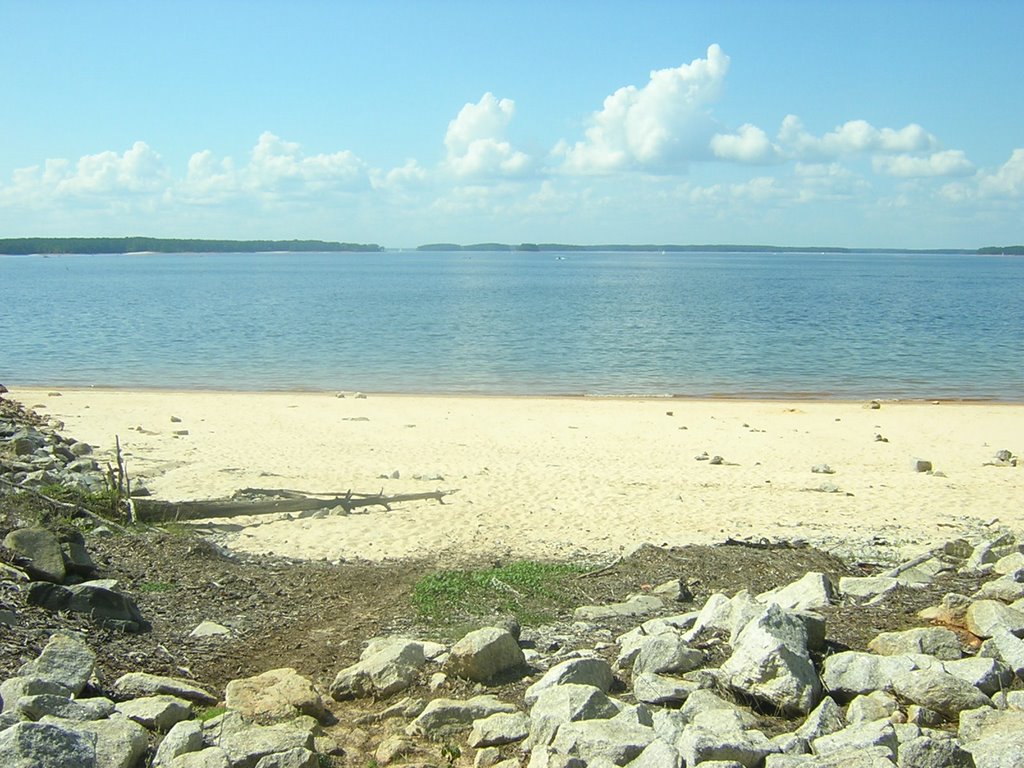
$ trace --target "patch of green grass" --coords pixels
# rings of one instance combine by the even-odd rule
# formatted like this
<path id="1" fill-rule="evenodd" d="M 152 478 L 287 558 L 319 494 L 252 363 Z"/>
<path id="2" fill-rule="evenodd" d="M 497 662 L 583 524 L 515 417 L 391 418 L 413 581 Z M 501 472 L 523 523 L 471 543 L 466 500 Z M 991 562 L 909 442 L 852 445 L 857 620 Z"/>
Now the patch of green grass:
<path id="1" fill-rule="evenodd" d="M 213 706 L 198 710 L 196 716 L 199 721 L 204 722 L 208 721 L 223 714 L 228 711 L 226 707 L 218 706 Z"/>
<path id="2" fill-rule="evenodd" d="M 585 569 L 580 566 L 529 561 L 518 561 L 505 566 L 476 570 L 446 570 L 428 574 L 413 586 L 412 602 L 421 616 L 435 622 L 449 624 L 468 618 L 485 616 L 497 613 L 512 614 L 523 624 L 535 624 L 548 620 L 568 603 L 565 590 L 560 588 L 568 580 L 573 579 Z"/>
<path id="3" fill-rule="evenodd" d="M 145 593 L 158 593 L 174 591 L 176 588 L 174 584 L 167 582 L 162 582 L 158 581 L 152 582 L 147 581 L 139 583 L 138 591 Z"/>

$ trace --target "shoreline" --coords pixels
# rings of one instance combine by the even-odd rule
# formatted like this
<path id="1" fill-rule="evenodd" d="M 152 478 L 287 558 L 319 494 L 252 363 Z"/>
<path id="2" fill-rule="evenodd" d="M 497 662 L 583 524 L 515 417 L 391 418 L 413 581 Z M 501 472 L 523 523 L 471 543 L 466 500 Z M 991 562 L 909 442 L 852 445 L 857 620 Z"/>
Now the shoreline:
<path id="1" fill-rule="evenodd" d="M 645 542 L 660 546 L 719 543 L 728 538 L 803 540 L 834 552 L 855 552 L 865 541 L 896 556 L 913 556 L 943 541 L 1004 527 L 1024 531 L 1024 466 L 991 466 L 996 451 L 1024 452 L 1024 405 L 990 402 L 881 402 L 876 410 L 866 401 L 759 400 L 631 397 L 368 394 L 362 399 L 325 392 L 245 392 L 11 387 L 10 397 L 65 422 L 64 433 L 93 444 L 103 462 L 118 435 L 131 476 L 165 501 L 225 498 L 241 488 L 296 489 L 312 493 L 383 492 L 387 495 L 458 489 L 444 501 L 409 502 L 359 513 L 251 517 L 207 522 L 205 528 L 233 550 L 310 559 L 375 561 L 426 557 L 454 560 L 476 557 L 602 560 L 626 554 Z M 912 465 L 919 458 L 934 462 L 934 474 L 915 472 Z"/>

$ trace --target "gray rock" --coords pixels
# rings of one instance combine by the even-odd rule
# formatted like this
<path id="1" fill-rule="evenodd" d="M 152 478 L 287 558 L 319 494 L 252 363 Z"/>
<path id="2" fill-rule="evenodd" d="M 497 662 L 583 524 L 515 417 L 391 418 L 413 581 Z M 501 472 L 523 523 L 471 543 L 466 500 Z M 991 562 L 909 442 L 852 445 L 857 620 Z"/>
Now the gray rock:
<path id="1" fill-rule="evenodd" d="M 20 676 L 36 677 L 68 688 L 75 697 L 82 691 L 93 675 L 96 659 L 96 655 L 85 641 L 77 635 L 60 632 L 53 635 L 36 659 L 23 665 L 19 671 Z"/>
<path id="2" fill-rule="evenodd" d="M 678 712 L 685 723 L 697 722 L 706 712 L 729 713 L 740 713 L 740 709 L 736 704 L 723 698 L 713 691 L 708 689 L 701 689 L 692 693 Z M 756 724 L 756 720 L 752 718 L 746 725 L 752 727 Z"/>
<path id="3" fill-rule="evenodd" d="M 897 695 L 918 705 L 927 708 L 951 719 L 956 719 L 961 711 L 992 705 L 990 699 L 969 683 L 946 672 L 921 669 L 897 675 L 893 681 L 893 688 Z"/>
<path id="4" fill-rule="evenodd" d="M 201 751 L 204 747 L 202 723 L 195 720 L 184 720 L 177 723 L 168 731 L 159 744 L 153 762 L 153 768 L 165 768 L 179 755 Z"/>
<path id="5" fill-rule="evenodd" d="M 52 695 L 70 699 L 73 693 L 69 688 L 53 681 L 35 677 L 14 676 L 0 683 L 0 702 L 3 712 L 15 713 L 22 698 L 40 695 Z"/>
<path id="6" fill-rule="evenodd" d="M 573 618 L 583 621 L 595 621 L 642 616 L 663 608 L 663 602 L 659 597 L 648 595 L 633 595 L 624 602 L 598 606 L 582 606 L 575 609 Z"/>
<path id="7" fill-rule="evenodd" d="M 918 612 L 918 616 L 923 619 L 948 626 L 963 627 L 965 622 L 966 612 L 972 602 L 971 598 L 957 593 L 947 593 L 943 598 L 940 605 L 926 608 Z"/>
<path id="8" fill-rule="evenodd" d="M 823 667 L 822 678 L 825 687 L 841 701 L 846 701 L 857 695 L 869 693 L 875 690 L 892 691 L 892 678 L 899 674 L 917 669 L 917 665 L 914 660 L 906 656 L 879 656 L 874 654 L 851 651 L 846 651 L 826 657 Z"/>
<path id="9" fill-rule="evenodd" d="M 888 656 L 906 654 L 928 654 L 944 660 L 953 660 L 960 659 L 962 655 L 959 639 L 955 633 L 948 629 L 940 627 L 922 627 L 899 632 L 886 632 L 880 634 L 868 643 L 868 648 L 875 653 Z"/>
<path id="10" fill-rule="evenodd" d="M 841 577 L 839 583 L 839 591 L 844 597 L 858 599 L 871 599 L 888 593 L 894 590 L 900 585 L 896 577 L 878 576 L 869 576 L 867 577 Z"/>
<path id="11" fill-rule="evenodd" d="M 286 751 L 264 756 L 257 761 L 255 768 L 317 768 L 319 764 L 317 755 L 311 750 L 300 746 Z"/>
<path id="12" fill-rule="evenodd" d="M 809 657 L 806 631 L 802 622 L 771 604 L 756 620 L 749 622 L 737 638 L 732 655 L 720 668 L 723 679 L 732 688 L 769 704 L 784 712 L 809 713 L 821 699 L 821 683 Z"/>
<path id="13" fill-rule="evenodd" d="M 847 722 L 851 725 L 879 720 L 888 720 L 899 707 L 897 700 L 889 693 L 882 691 L 873 691 L 873 692 L 855 697 L 847 707 L 846 716 Z"/>
<path id="14" fill-rule="evenodd" d="M 1024 679 L 1024 641 L 1007 631 L 997 632 L 980 647 L 978 655 L 983 657 L 994 658 L 1001 661 L 1011 668 L 1018 678 Z"/>
<path id="15" fill-rule="evenodd" d="M 912 461 L 912 466 L 913 470 L 919 473 L 924 473 L 933 471 L 933 465 L 931 461 L 919 458 Z"/>
<path id="16" fill-rule="evenodd" d="M 581 758 L 589 766 L 600 760 L 604 760 L 619 766 L 625 765 L 639 756 L 649 744 L 656 740 L 653 728 L 644 727 L 615 720 L 587 720 L 566 723 L 560 726 L 551 745 L 555 751 L 562 754 Z"/>
<path id="17" fill-rule="evenodd" d="M 486 627 L 467 634 L 452 647 L 445 669 L 449 674 L 477 682 L 489 682 L 500 674 L 525 666 L 525 657 L 515 638 L 509 631 L 495 627 Z"/>
<path id="18" fill-rule="evenodd" d="M 180 755 L 169 763 L 169 768 L 235 768 L 230 762 L 227 752 L 218 747 L 208 747 L 201 750 Z"/>
<path id="19" fill-rule="evenodd" d="M 700 650 L 689 647 L 680 633 L 667 632 L 647 637 L 639 646 L 633 668 L 634 675 L 645 673 L 683 673 L 700 667 L 704 661 L 704 655 Z"/>
<path id="20" fill-rule="evenodd" d="M 0 732 L 0 764 L 8 768 L 97 768 L 95 741 L 87 736 L 55 725 L 23 722 L 14 725 Z"/>
<path id="21" fill-rule="evenodd" d="M 944 663 L 945 671 L 967 682 L 989 696 L 1001 690 L 1009 688 L 1013 680 L 1013 671 L 1004 663 L 996 659 L 977 656 Z"/>
<path id="22" fill-rule="evenodd" d="M 306 715 L 319 720 L 325 717 L 327 713 L 320 695 L 310 680 L 292 668 L 281 668 L 268 671 L 256 676 L 234 680 L 228 683 L 225 690 L 225 704 L 230 708 L 240 712 L 244 718 L 264 724 L 289 720 L 301 715 Z"/>
<path id="23" fill-rule="evenodd" d="M 1024 739 L 1020 738 L 1024 730 L 1024 711 L 981 710 L 968 711 L 961 713 L 958 735 L 962 747 L 972 754 L 976 768 L 1004 768 L 1024 765 Z"/>
<path id="24" fill-rule="evenodd" d="M 40 579 L 58 584 L 63 582 L 66 575 L 63 552 L 56 536 L 48 530 L 41 528 L 22 528 L 10 532 L 4 539 L 4 546 L 13 553 L 16 563 L 20 563 L 34 579 Z"/>
<path id="25" fill-rule="evenodd" d="M 896 759 L 898 740 L 892 725 L 884 721 L 875 721 L 849 726 L 842 730 L 815 739 L 811 744 L 814 755 L 823 756 L 853 750 L 863 750 L 875 747 L 881 747 L 887 750 L 889 759 Z"/>
<path id="26" fill-rule="evenodd" d="M 16 710 L 30 720 L 38 720 L 47 715 L 75 721 L 96 720 L 108 717 L 115 711 L 115 705 L 111 700 L 104 698 L 94 698 L 79 700 L 70 699 L 66 696 L 51 694 L 39 694 L 20 698 L 16 704 Z"/>
<path id="27" fill-rule="evenodd" d="M 511 713 L 499 713 L 474 721 L 467 743 L 474 748 L 514 743 L 525 739 L 530 732 L 531 718 L 524 713 L 515 712 Z"/>
<path id="28" fill-rule="evenodd" d="M 689 695 L 700 688 L 701 684 L 653 673 L 645 672 L 634 675 L 632 680 L 633 694 L 637 701 L 649 704 L 667 705 L 678 704 L 685 701 Z"/>
<path id="29" fill-rule="evenodd" d="M 660 597 L 665 600 L 676 602 L 692 602 L 694 598 L 693 594 L 683 579 L 679 578 L 675 578 L 661 584 L 653 588 L 652 593 Z"/>
<path id="30" fill-rule="evenodd" d="M 331 686 L 330 695 L 338 701 L 374 694 L 381 696 L 388 696 L 408 688 L 426 663 L 422 644 L 402 639 L 395 639 L 394 641 L 370 646 L 357 663 L 340 671 Z"/>
<path id="31" fill-rule="evenodd" d="M 684 768 L 681 755 L 673 746 L 659 739 L 655 739 L 633 760 L 628 764 L 628 768 Z"/>
<path id="32" fill-rule="evenodd" d="M 469 730 L 472 724 L 476 720 L 500 713 L 511 713 L 516 711 L 515 707 L 492 696 L 482 695 L 465 701 L 446 699 L 436 699 L 431 701 L 406 729 L 407 734 L 411 736 L 422 735 L 432 739 L 448 735 L 454 732 Z"/>
<path id="33" fill-rule="evenodd" d="M 189 633 L 189 637 L 196 638 L 203 638 L 230 635 L 232 630 L 222 625 L 211 621 L 204 620 Z"/>
<path id="34" fill-rule="evenodd" d="M 733 761 L 743 766 L 760 766 L 767 755 L 778 751 L 778 747 L 770 742 L 761 731 L 744 729 L 738 713 L 705 713 L 684 729 L 675 744 L 686 765 L 706 764 L 711 761 Z"/>
<path id="35" fill-rule="evenodd" d="M 972 603 L 967 610 L 965 618 L 966 628 L 975 635 L 982 638 L 988 638 L 1001 631 L 1007 631 L 1019 637 L 1024 634 L 1024 613 L 1016 610 L 996 600 L 979 600 Z"/>
<path id="36" fill-rule="evenodd" d="M 798 610 L 802 611 L 819 609 L 831 605 L 835 600 L 835 588 L 831 580 L 826 574 L 818 572 L 808 572 L 805 576 L 798 580 L 782 587 L 757 595 L 757 601 L 766 604 L 773 603 L 785 610 L 791 611 Z"/>
<path id="37" fill-rule="evenodd" d="M 188 701 L 169 695 L 162 694 L 154 696 L 135 699 L 120 703 L 116 707 L 118 712 L 125 717 L 136 722 L 151 731 L 166 732 L 177 723 L 191 718 L 193 714 Z"/>
<path id="38" fill-rule="evenodd" d="M 1019 551 L 1015 551 L 1002 557 L 993 564 L 993 572 L 1002 575 L 1007 575 L 1024 569 L 1024 552 Z"/>
<path id="39" fill-rule="evenodd" d="M 119 696 L 127 698 L 134 698 L 164 694 L 175 696 L 198 704 L 211 705 L 217 703 L 217 698 L 187 680 L 138 672 L 124 674 L 114 683 L 114 690 Z"/>
<path id="40" fill-rule="evenodd" d="M 609 719 L 619 714 L 619 707 L 602 691 L 592 686 L 570 683 L 548 687 L 541 691 L 533 705 L 530 714 L 531 724 L 526 747 L 546 746 L 550 744 L 559 726 L 563 723 L 581 720 L 600 719 Z"/>
<path id="41" fill-rule="evenodd" d="M 897 765 L 901 768 L 975 768 L 975 763 L 970 753 L 963 749 L 954 739 L 946 738 L 938 739 L 927 736 L 921 736 L 899 744 Z"/>
<path id="42" fill-rule="evenodd" d="M 238 712 L 230 711 L 203 724 L 204 743 L 221 748 L 227 755 L 231 768 L 254 768 L 261 758 L 279 753 L 286 753 L 298 749 L 312 750 L 314 746 L 314 734 L 302 723 L 303 717 L 291 722 L 265 726 L 247 723 Z"/>
<path id="43" fill-rule="evenodd" d="M 102 720 L 76 722 L 47 716 L 41 722 L 56 725 L 65 729 L 75 731 L 87 738 L 95 738 L 96 760 L 97 768 L 134 768 L 145 752 L 148 744 L 148 734 L 143 727 L 122 717 L 117 716 Z"/>
<path id="44" fill-rule="evenodd" d="M 542 691 L 553 686 L 574 683 L 593 686 L 606 693 L 610 689 L 615 677 L 608 663 L 602 659 L 587 657 L 567 660 L 552 667 L 535 683 L 525 690 L 524 701 L 527 706 L 533 706 Z"/>
<path id="45" fill-rule="evenodd" d="M 1024 597 L 1024 582 L 1006 576 L 984 583 L 974 594 L 975 598 L 981 600 L 995 600 L 1007 603 L 1011 603 Z"/>
<path id="46" fill-rule="evenodd" d="M 28 602 L 55 612 L 69 611 L 87 614 L 103 626 L 130 632 L 141 632 L 148 628 L 148 624 L 142 616 L 133 600 L 121 593 L 93 583 L 88 582 L 67 587 L 38 581 L 30 586 L 28 594 Z"/>
<path id="47" fill-rule="evenodd" d="M 825 696 L 817 707 L 809 714 L 795 732 L 796 736 L 808 744 L 818 738 L 843 730 L 848 724 L 842 709 L 831 697 Z"/>

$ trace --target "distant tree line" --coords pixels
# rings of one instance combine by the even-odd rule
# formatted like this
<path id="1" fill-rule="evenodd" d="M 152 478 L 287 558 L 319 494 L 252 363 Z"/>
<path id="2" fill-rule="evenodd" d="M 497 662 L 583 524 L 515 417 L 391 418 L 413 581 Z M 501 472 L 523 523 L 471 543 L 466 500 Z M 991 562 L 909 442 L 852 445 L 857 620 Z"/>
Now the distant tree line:
<path id="1" fill-rule="evenodd" d="M 18 238 L 0 239 L 0 253 L 11 255 L 44 254 L 118 254 L 138 252 L 179 253 L 235 253 L 284 251 L 289 252 L 378 252 L 384 250 L 380 245 L 346 243 L 312 240 L 233 240 L 175 239 L 140 237 L 118 238 Z"/>
<path id="2" fill-rule="evenodd" d="M 1014 246 L 992 246 L 979 249 L 977 253 L 987 255 L 1024 255 L 1024 245 L 1016 245 Z"/>

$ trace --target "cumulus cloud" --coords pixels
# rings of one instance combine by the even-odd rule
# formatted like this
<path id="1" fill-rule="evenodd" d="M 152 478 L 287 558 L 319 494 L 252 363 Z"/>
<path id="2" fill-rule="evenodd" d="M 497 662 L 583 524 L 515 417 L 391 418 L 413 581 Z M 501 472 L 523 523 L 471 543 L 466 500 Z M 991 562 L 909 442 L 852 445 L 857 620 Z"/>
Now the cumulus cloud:
<path id="1" fill-rule="evenodd" d="M 386 171 L 379 169 L 374 169 L 369 173 L 372 186 L 377 189 L 401 189 L 420 186 L 428 180 L 428 172 L 414 159 L 409 159 L 402 165 Z"/>
<path id="2" fill-rule="evenodd" d="M 788 114 L 783 121 L 777 138 L 779 143 L 791 156 L 801 159 L 819 159 L 867 152 L 888 153 L 915 153 L 936 151 L 940 145 L 937 138 L 918 125 L 912 123 L 900 129 L 878 128 L 863 120 L 852 120 L 819 137 L 808 132 L 799 117 Z"/>
<path id="3" fill-rule="evenodd" d="M 1024 197 L 1024 149 L 1015 149 L 1008 160 L 993 173 L 985 175 L 979 182 L 979 192 L 986 197 Z"/>
<path id="4" fill-rule="evenodd" d="M 675 68 L 652 71 L 648 83 L 641 88 L 631 85 L 620 88 L 604 100 L 602 109 L 592 115 L 584 139 L 572 145 L 562 142 L 556 147 L 555 154 L 562 157 L 565 170 L 577 173 L 600 173 L 637 169 L 659 171 L 679 166 L 686 161 L 707 156 L 709 141 L 716 131 L 716 124 L 709 111 L 709 104 L 717 98 L 729 66 L 729 57 L 715 43 L 707 49 L 706 58 L 699 58 Z"/>
<path id="5" fill-rule="evenodd" d="M 751 124 L 744 124 L 735 134 L 716 134 L 712 137 L 710 146 L 714 155 L 719 158 L 744 163 L 765 163 L 777 161 L 781 154 L 777 146 L 773 144 L 763 130 Z"/>
<path id="6" fill-rule="evenodd" d="M 872 165 L 876 173 L 901 178 L 950 177 L 973 175 L 977 170 L 962 150 L 945 150 L 925 156 L 916 156 L 907 154 L 891 155 L 880 155 L 873 158 Z"/>
<path id="7" fill-rule="evenodd" d="M 341 151 L 330 154 L 304 155 L 299 143 L 286 141 L 268 131 L 261 135 L 251 154 L 251 160 L 246 170 L 247 180 L 251 187 L 271 191 L 283 185 L 300 185 L 310 192 L 321 191 L 326 188 L 359 185 L 364 181 L 366 172 L 364 164 L 350 151 Z"/>
<path id="8" fill-rule="evenodd" d="M 531 158 L 525 153 L 514 149 L 504 136 L 515 111 L 515 104 L 513 100 L 505 98 L 499 100 L 492 93 L 486 92 L 477 104 L 467 103 L 449 124 L 444 140 L 447 151 L 446 166 L 458 177 L 515 176 L 530 170 Z"/>

